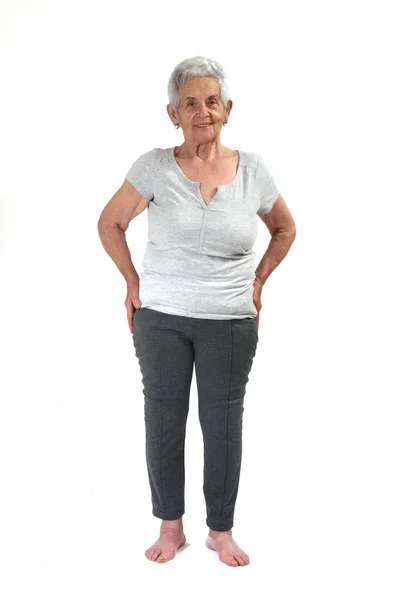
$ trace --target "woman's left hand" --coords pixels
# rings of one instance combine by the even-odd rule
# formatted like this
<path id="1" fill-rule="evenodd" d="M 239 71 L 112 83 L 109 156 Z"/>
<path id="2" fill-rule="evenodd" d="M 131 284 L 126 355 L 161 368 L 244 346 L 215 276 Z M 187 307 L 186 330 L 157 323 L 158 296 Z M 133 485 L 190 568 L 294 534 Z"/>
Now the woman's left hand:
<path id="1" fill-rule="evenodd" d="M 253 283 L 254 290 L 253 291 L 253 301 L 257 310 L 257 315 L 255 318 L 257 324 L 257 328 L 259 325 L 259 314 L 262 307 L 261 300 L 261 290 L 262 292 L 263 283 L 256 277 Z"/>

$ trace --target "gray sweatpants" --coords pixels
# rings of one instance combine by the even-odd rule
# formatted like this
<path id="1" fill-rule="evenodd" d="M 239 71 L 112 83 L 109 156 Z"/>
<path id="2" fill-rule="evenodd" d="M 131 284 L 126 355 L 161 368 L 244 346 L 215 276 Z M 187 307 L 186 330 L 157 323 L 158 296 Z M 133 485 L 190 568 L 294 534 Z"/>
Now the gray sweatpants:
<path id="1" fill-rule="evenodd" d="M 203 491 L 207 510 L 206 525 L 214 531 L 227 531 L 233 527 L 235 505 L 238 491 L 242 456 L 242 425 L 246 385 L 258 344 L 258 327 L 254 318 L 218 320 L 173 315 L 143 307 L 134 312 L 134 329 L 132 337 L 142 376 L 144 400 L 144 416 L 146 435 L 146 460 L 152 499 L 152 515 L 164 520 L 178 520 L 185 512 L 184 486 L 185 482 L 184 448 L 190 389 L 194 363 L 196 372 L 199 417 L 204 445 Z"/>

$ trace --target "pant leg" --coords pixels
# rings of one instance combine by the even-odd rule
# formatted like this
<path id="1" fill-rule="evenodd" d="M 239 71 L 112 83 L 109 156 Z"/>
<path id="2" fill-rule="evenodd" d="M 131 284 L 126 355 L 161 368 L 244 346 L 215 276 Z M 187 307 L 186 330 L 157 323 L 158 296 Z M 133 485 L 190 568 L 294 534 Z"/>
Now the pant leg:
<path id="1" fill-rule="evenodd" d="M 258 329 L 256 321 L 251 317 L 243 319 L 219 320 L 197 319 L 194 328 L 194 343 L 195 365 L 199 403 L 199 418 L 202 430 L 204 443 L 204 481 L 203 488 L 206 504 L 207 516 L 206 525 L 214 531 L 227 531 L 233 527 L 235 505 L 238 492 L 242 453 L 242 426 L 246 385 L 256 351 L 258 340 Z"/>
<path id="2" fill-rule="evenodd" d="M 193 345 L 191 339 L 191 320 L 187 318 L 168 314 L 143 307 L 134 312 L 134 322 L 133 341 L 142 374 L 146 439 L 146 458 L 152 501 L 152 514 L 160 519 L 173 520 L 180 518 L 185 512 L 184 490 L 185 482 L 184 449 L 190 390 L 193 371 Z"/>

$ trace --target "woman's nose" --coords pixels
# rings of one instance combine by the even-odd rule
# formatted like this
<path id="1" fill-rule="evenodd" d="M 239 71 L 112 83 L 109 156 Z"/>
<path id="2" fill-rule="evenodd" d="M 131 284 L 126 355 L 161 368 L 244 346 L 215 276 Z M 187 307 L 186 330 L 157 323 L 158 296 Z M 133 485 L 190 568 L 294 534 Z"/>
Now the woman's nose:
<path id="1" fill-rule="evenodd" d="M 202 104 L 199 111 L 201 115 L 203 115 L 207 116 L 209 112 L 206 104 Z"/>

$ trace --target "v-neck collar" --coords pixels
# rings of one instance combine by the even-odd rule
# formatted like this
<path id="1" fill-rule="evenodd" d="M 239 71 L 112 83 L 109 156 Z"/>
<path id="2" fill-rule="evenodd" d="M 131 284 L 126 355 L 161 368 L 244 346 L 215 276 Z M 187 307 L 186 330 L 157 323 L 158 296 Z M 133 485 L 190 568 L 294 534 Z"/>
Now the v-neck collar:
<path id="1" fill-rule="evenodd" d="M 216 192 L 207 205 L 204 200 L 200 190 L 201 182 L 197 182 L 193 181 L 186 176 L 177 161 L 174 153 L 177 146 L 172 146 L 174 147 L 168 148 L 168 153 L 175 168 L 175 170 L 181 177 L 181 178 L 195 189 L 200 200 L 205 208 L 209 208 L 218 194 L 219 194 L 220 190 L 224 190 L 234 186 L 237 182 L 239 175 L 239 171 L 241 167 L 241 163 L 242 157 L 240 151 L 236 150 L 238 153 L 238 162 L 236 174 L 233 180 L 226 184 L 220 184 L 216 186 L 217 190 Z"/>

